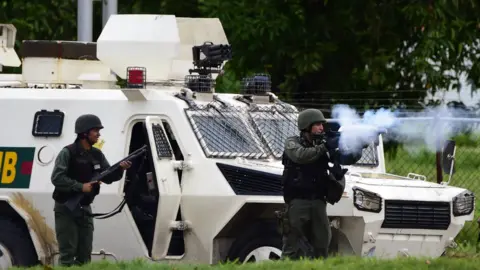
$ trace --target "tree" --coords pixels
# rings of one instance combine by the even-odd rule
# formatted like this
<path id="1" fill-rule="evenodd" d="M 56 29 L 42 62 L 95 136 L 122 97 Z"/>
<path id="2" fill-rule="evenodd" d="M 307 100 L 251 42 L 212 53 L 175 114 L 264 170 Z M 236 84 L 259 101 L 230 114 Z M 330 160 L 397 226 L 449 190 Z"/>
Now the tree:
<path id="1" fill-rule="evenodd" d="M 437 1 L 409 1 L 391 0 L 369 1 L 325 0 L 260 0 L 227 1 L 213 0 L 165 0 L 159 1 L 119 1 L 119 13 L 144 13 L 173 14 L 186 17 L 217 17 L 221 20 L 234 51 L 234 59 L 227 64 L 227 74 L 218 79 L 221 91 L 239 90 L 239 79 L 253 72 L 267 72 L 271 74 L 274 92 L 298 105 L 330 109 L 331 103 L 347 103 L 361 109 L 385 105 L 401 107 L 413 106 L 430 91 L 434 92 L 452 88 L 459 89 L 458 80 L 460 73 L 465 73 L 474 90 L 479 83 L 480 71 L 477 33 L 480 27 L 479 6 L 476 1 L 441 0 Z M 18 28 L 17 52 L 22 39 L 76 40 L 76 1 L 50 1 L 0 0 L 0 22 L 13 23 Z M 100 35 L 102 25 L 100 2 L 94 2 L 94 40 Z M 458 74 L 445 74 L 452 69 Z"/>
<path id="2" fill-rule="evenodd" d="M 20 47 L 23 40 L 31 39 L 44 40 L 56 39 L 61 40 L 76 40 L 76 6 L 74 1 L 64 1 L 60 0 L 44 1 L 8 0 L 0 0 L 0 23 L 11 23 L 17 28 L 17 32 L 15 48 L 18 54 L 20 51 Z M 20 72 L 21 68 L 13 68 L 5 67 L 4 72 Z"/>
<path id="3" fill-rule="evenodd" d="M 480 50 L 471 46 L 475 44 L 480 21 L 478 17 L 479 7 L 475 1 L 402 1 L 398 0 L 358 1 L 339 0 L 335 1 L 301 0 L 280 1 L 276 0 L 251 1 L 237 1 L 204 0 L 200 8 L 204 15 L 220 18 L 235 52 L 234 58 L 226 67 L 239 78 L 251 71 L 263 71 L 265 65 L 271 65 L 270 71 L 275 88 L 279 88 L 284 96 L 292 98 L 309 93 L 317 104 L 309 104 L 304 99 L 296 97 L 299 104 L 329 109 L 331 102 L 342 102 L 362 106 L 366 103 L 371 106 L 388 105 L 414 105 L 430 91 L 439 91 L 453 87 L 458 88 L 458 75 L 445 75 L 446 70 L 465 72 L 474 86 L 479 83 L 480 71 L 477 55 Z M 469 59 L 474 62 L 470 65 L 465 61 Z"/>

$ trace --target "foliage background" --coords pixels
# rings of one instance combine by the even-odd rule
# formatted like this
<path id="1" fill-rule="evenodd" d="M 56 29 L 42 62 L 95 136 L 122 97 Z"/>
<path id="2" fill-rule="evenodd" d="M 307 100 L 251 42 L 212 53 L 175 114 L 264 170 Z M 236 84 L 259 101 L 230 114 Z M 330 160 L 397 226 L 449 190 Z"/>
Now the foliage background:
<path id="1" fill-rule="evenodd" d="M 350 96 L 349 103 L 361 110 L 383 106 L 418 109 L 418 101 L 423 99 L 428 91 L 433 92 L 460 88 L 458 74 L 463 74 L 474 91 L 480 80 L 479 49 L 471 46 L 479 44 L 477 39 L 480 26 L 480 2 L 472 0 L 404 1 L 399 0 L 359 1 L 338 0 L 334 1 L 322 0 L 255 0 L 232 1 L 210 0 L 162 0 L 158 1 L 142 0 L 125 0 L 118 3 L 118 13 L 156 14 L 173 14 L 184 17 L 218 17 L 222 22 L 235 54 L 234 59 L 227 64 L 225 76 L 218 79 L 218 92 L 238 92 L 241 78 L 253 72 L 268 72 L 272 78 L 273 91 L 291 102 L 298 100 L 311 107 L 319 107 L 328 111 L 332 103 L 347 102 L 340 97 Z M 0 0 L 0 22 L 14 24 L 17 28 L 17 50 L 24 39 L 67 40 L 76 40 L 76 1 L 72 0 Z M 94 41 L 99 36 L 102 26 L 101 1 L 94 1 Z M 303 99 L 308 92 L 309 104 Z"/>
<path id="2" fill-rule="evenodd" d="M 427 94 L 449 89 L 460 90 L 459 76 L 464 75 L 472 93 L 480 83 L 480 52 L 478 39 L 480 27 L 480 2 L 473 0 L 427 0 L 423 1 L 379 0 L 352 1 L 348 0 L 252 0 L 232 1 L 210 0 L 121 0 L 119 4 L 118 14 L 174 14 L 181 17 L 217 17 L 222 21 L 225 31 L 234 51 L 234 59 L 226 65 L 226 74 L 217 79 L 217 92 L 240 92 L 240 79 L 250 74 L 268 72 L 272 79 L 272 91 L 284 99 L 300 107 L 316 107 L 324 110 L 328 118 L 332 103 L 348 104 L 360 111 L 382 107 L 411 110 L 419 110 L 423 108 L 422 102 Z M 0 0 L 0 23 L 14 23 L 18 31 L 16 47 L 18 53 L 23 39 L 50 40 L 77 40 L 76 18 L 77 5 L 75 0 Z M 435 156 L 431 153 L 404 158 L 408 153 L 396 151 L 399 145 L 387 146 L 387 168 L 394 173 L 405 174 L 412 171 L 426 175 L 431 179 L 435 178 Z M 458 185 L 477 190 L 473 185 L 478 177 L 474 174 L 478 169 L 478 139 L 462 138 L 470 144 L 459 149 L 457 155 L 464 155 L 459 164 L 463 173 L 456 178 Z M 95 0 L 93 39 L 97 39 L 102 30 L 101 3 Z M 472 221 L 470 232 L 462 234 L 463 240 L 472 240 L 478 230 Z M 450 106 L 463 108 L 477 115 L 479 106 L 468 108 L 462 103 L 450 102 Z M 440 104 L 442 100 L 431 100 L 424 105 Z M 7 72 L 19 72 L 19 68 L 3 68 Z"/>

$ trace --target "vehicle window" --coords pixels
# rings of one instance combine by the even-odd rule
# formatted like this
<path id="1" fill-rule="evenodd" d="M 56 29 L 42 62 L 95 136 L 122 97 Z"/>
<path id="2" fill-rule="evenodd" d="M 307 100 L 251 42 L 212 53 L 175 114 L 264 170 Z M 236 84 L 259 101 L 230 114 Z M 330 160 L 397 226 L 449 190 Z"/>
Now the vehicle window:
<path id="1" fill-rule="evenodd" d="M 279 159 L 282 157 L 285 141 L 288 137 L 298 135 L 298 130 L 296 122 L 296 114 L 290 113 L 286 113 L 256 112 L 251 112 L 250 115 L 252 120 L 252 124 L 258 132 L 261 137 L 266 145 L 270 150 L 275 158 Z"/>
<path id="2" fill-rule="evenodd" d="M 262 148 L 261 144 L 252 131 L 252 129 L 240 115 L 226 112 L 222 113 L 207 111 L 197 111 L 186 111 L 189 116 L 190 122 L 196 135 L 202 146 L 205 153 L 208 157 L 216 157 L 231 158 L 238 157 L 261 158 L 266 158 L 268 155 Z"/>
<path id="3" fill-rule="evenodd" d="M 285 141 L 289 136 L 294 136 L 299 134 L 297 127 L 297 113 L 268 106 L 259 106 L 252 108 L 242 108 L 231 106 L 224 106 L 214 107 L 210 104 L 201 107 L 189 108 L 186 112 L 196 136 L 200 143 L 207 157 L 214 157 L 231 158 L 240 157 L 261 159 L 271 156 L 281 160 Z M 362 150 L 363 154 L 360 160 L 355 164 L 362 166 L 378 166 L 377 148 L 373 142 L 366 148 Z M 336 131 L 339 126 L 334 122 L 326 124 L 326 127 Z"/>

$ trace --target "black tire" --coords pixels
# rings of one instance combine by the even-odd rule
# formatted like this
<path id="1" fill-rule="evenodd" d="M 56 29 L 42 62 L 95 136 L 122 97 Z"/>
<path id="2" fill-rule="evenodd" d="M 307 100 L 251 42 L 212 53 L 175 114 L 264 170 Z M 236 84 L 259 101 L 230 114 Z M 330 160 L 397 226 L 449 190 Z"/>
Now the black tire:
<path id="1" fill-rule="evenodd" d="M 21 227 L 13 221 L 7 218 L 0 217 L 0 244 L 4 246 L 12 256 L 12 260 L 13 266 L 20 267 L 29 267 L 37 265 L 39 263 L 37 254 L 29 235 L 25 230 L 21 229 Z"/>
<path id="2" fill-rule="evenodd" d="M 273 222 L 261 222 L 253 225 L 248 228 L 236 238 L 231 247 L 225 260 L 232 262 L 236 260 L 239 263 L 243 263 L 250 252 L 260 247 L 273 247 L 282 250 L 282 238 L 278 231 L 277 223 Z M 274 253 L 271 253 L 269 257 L 271 261 L 272 260 L 277 260 L 281 258 Z"/>

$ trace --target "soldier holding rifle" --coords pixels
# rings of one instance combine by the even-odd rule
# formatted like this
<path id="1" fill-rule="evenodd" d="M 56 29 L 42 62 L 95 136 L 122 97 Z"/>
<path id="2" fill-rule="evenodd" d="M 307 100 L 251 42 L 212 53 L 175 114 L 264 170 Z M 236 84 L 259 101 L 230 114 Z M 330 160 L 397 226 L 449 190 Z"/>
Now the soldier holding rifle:
<path id="1" fill-rule="evenodd" d="M 90 205 L 99 192 L 101 182 L 110 184 L 121 179 L 124 171 L 132 165 L 130 161 L 121 162 L 117 170 L 101 179 L 102 182 L 96 181 L 91 181 L 94 175 L 110 167 L 110 165 L 102 152 L 93 146 L 98 140 L 103 125 L 97 116 L 90 114 L 80 116 L 76 121 L 74 130 L 77 135 L 75 142 L 64 147 L 57 156 L 51 178 L 53 184 L 55 188 L 52 196 L 55 201 L 54 209 L 55 215 L 55 228 L 60 254 L 59 264 L 67 266 L 89 263 L 91 259 L 94 226 L 91 214 L 92 210 Z M 85 195 L 80 202 L 81 208 L 79 207 L 72 212 L 64 204 L 73 197 L 81 193 Z"/>

